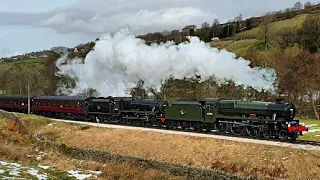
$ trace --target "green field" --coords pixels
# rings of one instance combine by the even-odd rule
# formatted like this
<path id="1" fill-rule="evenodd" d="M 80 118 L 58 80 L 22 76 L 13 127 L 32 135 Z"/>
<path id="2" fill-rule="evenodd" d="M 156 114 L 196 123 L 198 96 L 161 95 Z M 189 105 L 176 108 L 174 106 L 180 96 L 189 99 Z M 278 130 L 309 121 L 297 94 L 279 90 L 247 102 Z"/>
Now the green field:
<path id="1" fill-rule="evenodd" d="M 215 47 L 219 49 L 226 49 L 227 51 L 235 53 L 238 56 L 242 57 L 247 53 L 249 48 L 255 46 L 255 45 L 257 42 L 257 40 L 255 39 L 244 39 L 246 40 L 230 41 L 220 41 L 212 42 L 210 43 L 212 47 Z"/>
<path id="2" fill-rule="evenodd" d="M 308 15 L 304 14 L 303 15 L 299 15 L 291 19 L 284 20 L 280 21 L 272 22 L 271 24 L 273 33 L 277 33 L 280 29 L 290 27 L 288 28 L 293 28 L 297 27 L 301 25 Z M 257 36 L 260 29 L 260 27 L 256 27 L 256 28 L 236 34 L 235 37 L 244 37 L 253 36 Z"/>
<path id="3" fill-rule="evenodd" d="M 300 140 L 307 140 L 320 141 L 320 125 L 320 120 L 302 120 L 299 122 L 304 123 L 305 123 L 306 127 L 307 125 L 309 129 L 309 132 L 305 134 L 304 135 L 299 137 Z M 312 132 L 314 131 L 319 131 L 319 132 Z"/>
<path id="4" fill-rule="evenodd" d="M 35 58 L 33 59 L 29 59 L 13 61 L 13 62 L 4 63 L 0 64 L 0 72 L 15 66 L 18 67 L 32 67 L 39 66 L 41 70 L 43 67 L 44 69 L 44 63 L 45 65 L 46 58 Z"/>

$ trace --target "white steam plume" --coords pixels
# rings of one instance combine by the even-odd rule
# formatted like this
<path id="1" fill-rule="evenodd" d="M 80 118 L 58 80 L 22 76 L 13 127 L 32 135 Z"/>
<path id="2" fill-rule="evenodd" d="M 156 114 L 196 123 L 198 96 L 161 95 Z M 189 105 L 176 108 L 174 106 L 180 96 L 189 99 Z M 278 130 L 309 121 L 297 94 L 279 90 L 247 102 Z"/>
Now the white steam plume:
<path id="1" fill-rule="evenodd" d="M 242 84 L 248 86 L 258 89 L 268 89 L 272 90 L 275 79 L 275 73 L 274 69 L 261 69 L 249 67 L 250 61 L 244 60 L 243 58 L 235 59 L 236 55 L 225 50 L 220 51 L 201 41 L 195 37 L 191 38 L 190 42 L 177 45 L 171 43 L 167 43 L 159 45 L 146 45 L 144 41 L 133 36 L 126 30 L 122 30 L 113 35 L 106 34 L 101 37 L 92 51 L 85 57 L 85 63 L 80 59 L 75 59 L 68 61 L 66 65 L 60 65 L 64 62 L 64 58 L 59 59 L 57 63 L 60 70 L 59 74 L 68 75 L 79 80 L 71 95 L 74 95 L 88 88 L 96 89 L 102 96 L 122 96 L 127 95 L 125 89 L 135 87 L 137 81 L 140 79 L 145 82 L 144 86 L 160 89 L 162 83 L 171 76 L 178 79 L 189 78 L 194 77 L 195 74 L 200 75 L 203 81 L 212 76 L 222 81 L 226 79 L 232 80 L 238 85 Z"/>

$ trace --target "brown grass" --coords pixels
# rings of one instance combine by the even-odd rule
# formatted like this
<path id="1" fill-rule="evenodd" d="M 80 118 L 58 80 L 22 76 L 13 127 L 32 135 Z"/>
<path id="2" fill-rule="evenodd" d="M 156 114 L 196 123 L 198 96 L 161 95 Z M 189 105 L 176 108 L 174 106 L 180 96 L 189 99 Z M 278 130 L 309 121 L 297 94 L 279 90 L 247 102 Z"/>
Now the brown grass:
<path id="1" fill-rule="evenodd" d="M 0 119 L 0 124 L 3 124 L 0 130 L 0 158 L 2 161 L 17 162 L 25 166 L 33 166 L 39 163 L 51 166 L 54 169 L 58 171 L 56 172 L 63 171 L 74 170 L 80 168 L 91 170 L 98 170 L 102 171 L 102 174 L 98 176 L 98 179 L 182 179 L 182 178 L 170 176 L 159 170 L 141 168 L 131 164 L 125 163 L 109 162 L 105 164 L 91 161 L 86 161 L 74 159 L 73 157 L 60 153 L 52 149 L 44 149 L 38 146 L 33 139 L 30 139 L 30 136 L 23 133 L 19 133 L 21 129 L 19 125 L 24 124 L 19 119 L 15 120 Z M 26 117 L 22 119 L 26 124 L 39 127 L 43 127 L 48 123 L 40 123 L 33 117 Z M 45 154 L 40 162 L 36 158 L 40 151 L 45 153 Z M 57 173 L 58 180 L 62 175 L 58 173 Z M 30 120 L 35 122 L 26 122 Z M 35 128 L 32 133 L 36 132 Z M 57 171 L 49 171 L 54 173 Z"/>
<path id="2" fill-rule="evenodd" d="M 188 137 L 179 135 L 171 135 L 158 133 L 129 130 L 107 129 L 92 127 L 82 131 L 79 126 L 74 126 L 61 123 L 56 123 L 58 124 L 51 127 L 47 126 L 42 127 L 41 131 L 45 134 L 55 134 L 56 140 L 71 146 L 75 146 L 105 150 L 118 154 L 138 156 L 169 162 L 188 164 L 197 167 L 211 168 L 225 171 L 226 172 L 244 176 L 266 177 L 295 179 L 300 178 L 313 178 L 320 177 L 320 152 L 307 151 L 278 147 L 237 142 L 207 138 Z"/>

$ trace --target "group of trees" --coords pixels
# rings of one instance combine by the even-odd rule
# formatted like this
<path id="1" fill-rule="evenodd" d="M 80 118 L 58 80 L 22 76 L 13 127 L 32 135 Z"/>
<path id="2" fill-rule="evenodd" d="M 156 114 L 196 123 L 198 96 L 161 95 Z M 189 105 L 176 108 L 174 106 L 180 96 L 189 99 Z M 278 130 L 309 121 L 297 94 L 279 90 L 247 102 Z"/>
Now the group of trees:
<path id="1" fill-rule="evenodd" d="M 54 95 L 56 91 L 57 87 L 58 77 L 55 76 L 56 69 L 55 62 L 59 56 L 53 52 L 49 52 L 48 57 L 43 65 L 42 69 L 36 66 L 13 66 L 0 72 L 0 83 L 1 85 L 0 89 L 8 94 L 22 95 L 26 95 L 28 91 L 28 83 L 32 94 L 43 95 Z"/>
<path id="2" fill-rule="evenodd" d="M 265 16 L 260 26 L 260 30 L 257 44 L 249 49 L 246 58 L 252 60 L 252 66 L 270 67 L 275 69 L 277 73 L 278 93 L 285 94 L 287 100 L 298 104 L 300 108 L 300 112 L 304 112 L 304 114 L 309 114 L 313 112 L 315 116 L 319 119 L 315 101 L 319 102 L 320 86 L 320 74 L 319 70 L 320 66 L 320 55 L 319 51 L 320 45 L 320 17 L 315 15 L 309 15 L 304 22 L 299 28 L 282 28 L 280 31 L 274 32 L 270 25 L 270 16 Z"/>

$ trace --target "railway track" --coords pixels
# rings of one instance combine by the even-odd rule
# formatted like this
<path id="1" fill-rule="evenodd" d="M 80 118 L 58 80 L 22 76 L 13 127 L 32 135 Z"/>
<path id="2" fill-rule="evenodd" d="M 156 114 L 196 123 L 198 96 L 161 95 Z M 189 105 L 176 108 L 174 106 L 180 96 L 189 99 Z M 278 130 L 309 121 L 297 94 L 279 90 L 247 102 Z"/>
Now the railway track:
<path id="1" fill-rule="evenodd" d="M 154 126 L 144 126 L 136 124 L 125 124 L 113 122 L 107 122 L 109 123 L 103 122 L 99 122 L 100 124 L 113 125 L 123 126 L 130 127 L 135 127 L 151 129 L 163 130 L 167 130 L 180 132 L 184 132 L 197 134 L 214 135 L 224 136 L 228 137 L 241 138 L 251 140 L 267 141 L 271 142 L 280 143 L 289 143 L 293 145 L 305 145 L 309 146 L 320 147 L 320 142 L 318 141 L 295 140 L 290 140 L 283 141 L 279 139 L 266 139 L 262 137 L 253 137 L 245 135 L 240 135 L 236 136 L 230 132 L 224 133 L 225 132 L 209 131 L 195 131 L 191 129 L 179 129 L 181 128 L 174 129 L 163 126 L 162 127 Z M 80 121 L 69 119 L 67 121 L 75 122 L 75 123 Z M 97 125 L 97 122 L 81 121 L 82 122 L 96 123 Z M 63 120 L 65 119 L 57 118 L 56 119 Z"/>
<path id="2" fill-rule="evenodd" d="M 301 140 L 298 140 L 294 141 L 290 142 L 292 141 L 288 141 L 293 144 L 301 144 L 305 145 L 318 146 L 320 147 L 320 141 L 311 141 Z"/>

